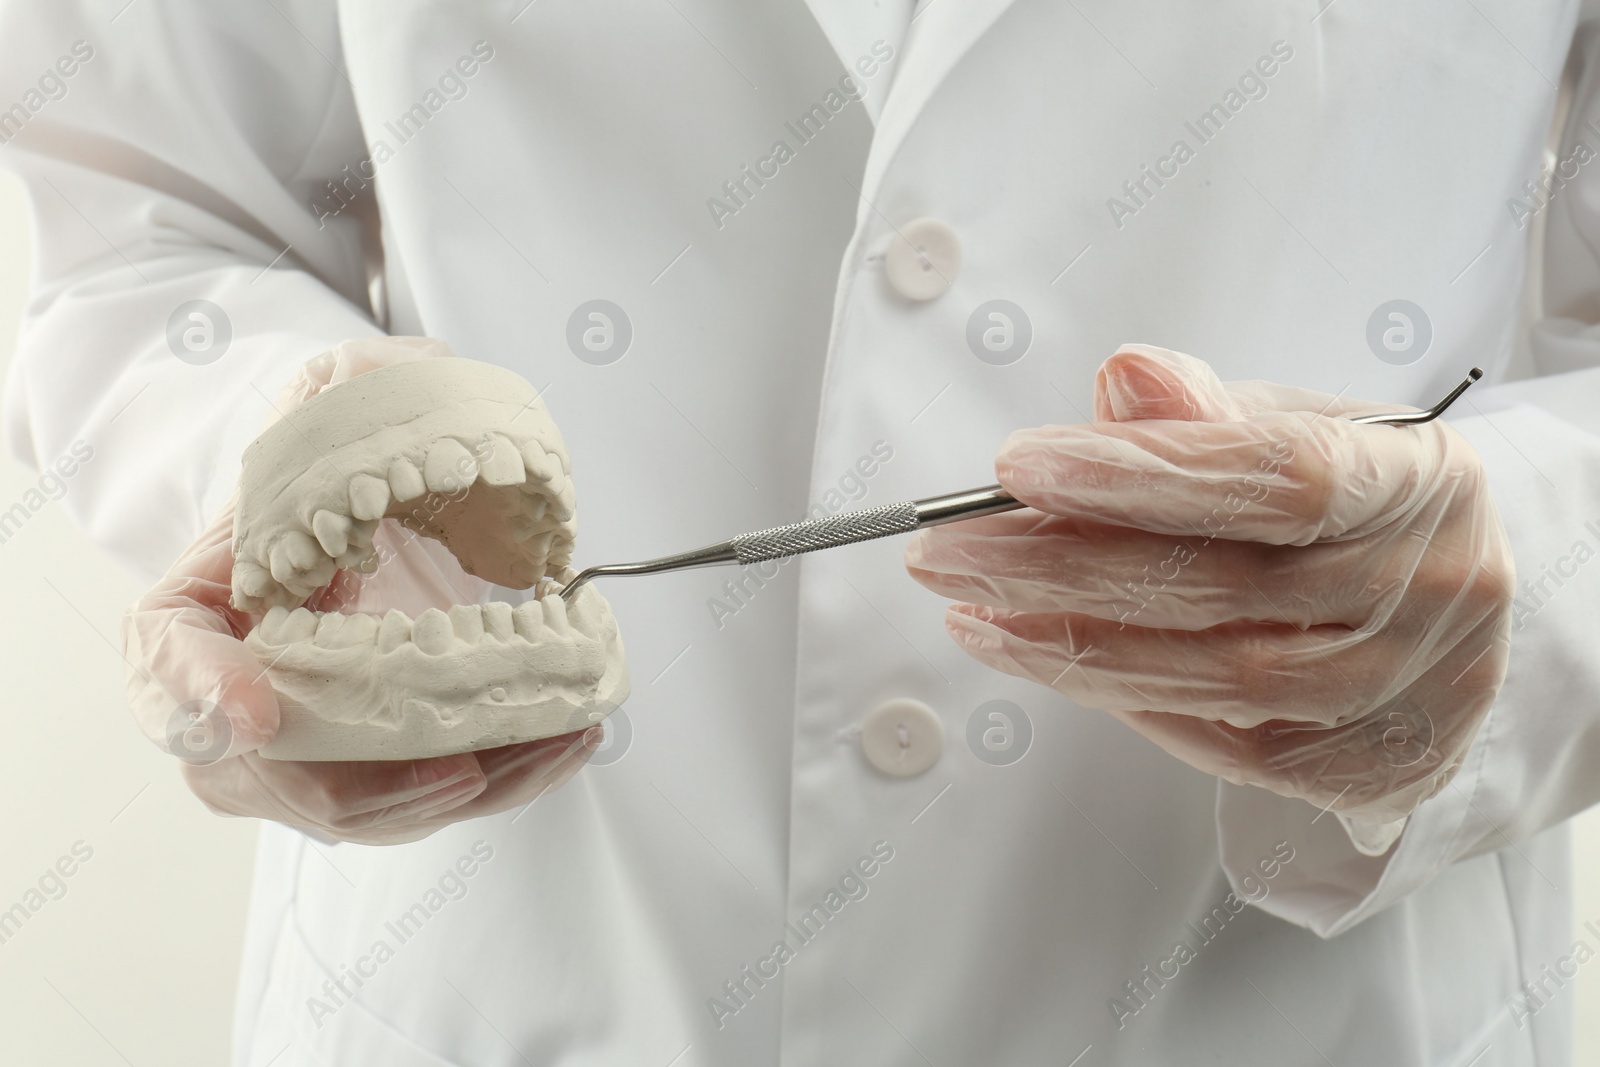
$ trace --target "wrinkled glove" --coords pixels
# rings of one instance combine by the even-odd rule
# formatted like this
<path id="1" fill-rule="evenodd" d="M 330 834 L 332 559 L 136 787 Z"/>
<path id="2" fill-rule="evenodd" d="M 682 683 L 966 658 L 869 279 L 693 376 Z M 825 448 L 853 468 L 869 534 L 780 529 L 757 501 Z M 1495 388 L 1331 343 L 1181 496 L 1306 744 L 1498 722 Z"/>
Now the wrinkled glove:
<path id="1" fill-rule="evenodd" d="M 1185 762 L 1231 782 L 1255 785 L 1335 811 L 1360 852 L 1382 855 L 1399 835 L 1410 812 L 1453 777 L 1503 681 L 1508 658 L 1515 567 L 1479 459 L 1463 437 L 1439 420 L 1420 426 L 1360 425 L 1340 415 L 1402 409 L 1263 382 L 1224 383 L 1200 360 L 1154 347 L 1126 346 L 1103 364 L 1096 379 L 1095 423 L 1021 430 L 1007 439 L 995 463 L 1000 483 L 1030 509 L 923 531 L 907 546 L 906 565 L 923 585 L 953 600 L 946 628 L 970 655 L 994 668 L 1048 685 L 1085 706 L 1107 711 Z"/>
<path id="2" fill-rule="evenodd" d="M 496 749 L 409 761 L 303 762 L 266 760 L 254 751 L 275 736 L 279 706 L 264 669 L 241 640 L 261 619 L 230 606 L 234 505 L 232 500 L 163 578 L 127 612 L 123 629 L 129 704 L 145 736 L 184 760 L 183 773 L 189 787 L 213 812 L 264 818 L 300 828 L 317 839 L 387 845 L 420 839 L 451 823 L 501 811 L 530 802 L 567 781 L 586 761 L 603 735 L 598 728 Z M 384 519 L 373 539 L 380 566 L 371 576 L 342 571 L 305 605 L 313 611 L 339 610 L 381 615 L 393 607 L 409 614 L 484 600 L 491 586 L 463 571 L 446 548 Z M 448 356 L 444 345 L 417 339 L 379 338 L 347 343 L 308 362 L 276 402 L 274 419 L 327 387 L 394 362 Z"/>

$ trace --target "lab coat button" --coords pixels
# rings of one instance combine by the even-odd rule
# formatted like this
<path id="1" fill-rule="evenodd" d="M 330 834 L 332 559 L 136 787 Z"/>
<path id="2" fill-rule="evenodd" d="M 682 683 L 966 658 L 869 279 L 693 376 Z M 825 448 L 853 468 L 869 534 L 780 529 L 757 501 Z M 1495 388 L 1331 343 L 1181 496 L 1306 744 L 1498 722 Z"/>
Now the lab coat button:
<path id="1" fill-rule="evenodd" d="M 922 774 L 937 762 L 942 752 L 943 732 L 941 721 L 927 704 L 908 698 L 896 698 L 881 704 L 869 713 L 862 729 L 861 742 L 864 755 L 871 764 L 883 773 L 898 777 L 911 777 Z"/>
<path id="2" fill-rule="evenodd" d="M 915 301 L 927 301 L 942 295 L 949 289 L 959 272 L 961 261 L 961 244 L 958 236 L 949 225 L 938 219 L 924 217 L 916 219 L 901 226 L 886 255 L 885 270 L 888 281 L 894 290 L 907 299 Z"/>

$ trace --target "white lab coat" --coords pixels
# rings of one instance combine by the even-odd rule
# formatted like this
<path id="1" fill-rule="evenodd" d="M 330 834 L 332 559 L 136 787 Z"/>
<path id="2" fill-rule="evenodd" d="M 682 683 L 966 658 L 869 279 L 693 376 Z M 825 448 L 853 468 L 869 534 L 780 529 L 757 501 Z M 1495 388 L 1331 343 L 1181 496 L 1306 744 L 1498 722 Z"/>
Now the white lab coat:
<path id="1" fill-rule="evenodd" d="M 65 505 L 110 552 L 154 575 L 226 496 L 267 401 L 300 361 L 352 335 L 421 333 L 518 370 L 547 392 L 576 464 L 583 563 L 649 557 L 801 516 L 981 485 L 1011 428 L 1087 418 L 1095 366 L 1123 340 L 1194 352 L 1227 379 L 1260 377 L 1385 401 L 1430 402 L 1474 364 L 1489 371 L 1452 420 L 1482 454 L 1526 586 L 1507 684 L 1455 784 L 1422 807 L 1388 856 L 1359 856 L 1331 816 L 1257 790 L 1217 785 L 1104 716 L 966 659 L 942 631 L 942 603 L 904 575 L 896 538 L 803 558 L 764 578 L 720 569 L 606 583 L 632 661 L 631 748 L 528 809 L 451 828 L 404 848 L 322 847 L 275 825 L 264 830 L 237 1016 L 236 1063 L 438 1065 L 1190 1064 L 1568 1065 L 1572 942 L 1565 818 L 1600 799 L 1600 568 L 1575 546 L 1600 547 L 1600 364 L 1600 185 L 1587 168 L 1545 208 L 1520 190 L 1539 173 L 1578 12 L 1574 3 L 1224 0 L 1203 4 L 931 0 L 912 23 L 906 0 L 368 3 L 144 1 L 0 7 L 0 101 L 26 104 L 0 162 L 27 179 L 41 230 L 37 285 L 8 393 L 11 446 L 41 465 L 82 438 L 95 455 L 72 479 Z M 870 708 L 897 696 L 925 701 L 944 723 L 940 759 L 921 776 L 890 778 L 864 760 L 859 727 Z M 948 293 L 914 304 L 887 283 L 883 258 L 897 228 L 925 215 L 959 235 L 962 258 Z M 200 297 L 223 307 L 233 331 L 226 356 L 204 367 L 174 359 L 163 331 L 174 307 Z M 1368 350 L 1368 316 L 1397 297 L 1425 308 L 1434 336 L 1423 359 L 1397 367 Z M 967 344 L 968 317 L 989 299 L 1014 301 L 1031 321 L 1031 348 L 1008 366 L 979 360 Z M 634 337 L 621 360 L 598 366 L 568 350 L 568 317 L 593 298 L 623 307 Z M 974 710 L 997 699 L 1022 709 L 1031 747 L 1009 766 L 980 761 Z M 1520 344 L 1529 235 L 1547 226 L 1552 307 Z M 804 143 L 785 125 L 823 104 L 848 67 L 893 53 Z M 56 99 L 26 91 L 81 39 L 93 47 Z M 360 174 L 377 144 L 375 197 L 343 208 L 326 183 Z M 1598 147 L 1600 98 L 1581 82 L 1568 134 Z M 458 83 L 440 80 L 478 41 L 493 52 Z M 1219 103 L 1229 117 L 1204 140 L 1186 127 Z M 402 142 L 390 125 L 421 103 L 427 120 Z"/>

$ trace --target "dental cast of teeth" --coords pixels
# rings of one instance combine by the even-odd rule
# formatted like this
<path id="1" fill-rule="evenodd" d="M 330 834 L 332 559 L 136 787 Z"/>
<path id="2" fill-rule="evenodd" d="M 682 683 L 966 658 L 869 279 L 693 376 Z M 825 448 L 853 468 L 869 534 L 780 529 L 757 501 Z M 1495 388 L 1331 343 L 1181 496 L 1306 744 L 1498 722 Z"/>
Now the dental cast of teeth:
<path id="1" fill-rule="evenodd" d="M 602 596 L 587 587 L 568 605 L 557 593 L 574 574 L 569 565 L 577 528 L 570 466 L 560 435 L 531 386 L 514 372 L 462 358 L 424 358 L 374 370 L 317 394 L 264 432 L 245 453 L 234 545 L 233 604 L 243 611 L 266 614 L 245 642 L 264 664 L 284 711 L 278 736 L 261 751 L 273 759 L 413 758 L 535 739 L 589 726 L 627 697 L 628 684 L 618 629 Z M 427 610 L 413 620 L 398 610 L 383 615 L 316 613 L 300 606 L 341 569 L 376 570 L 374 534 L 385 517 L 446 545 L 467 572 L 499 586 L 535 589 L 535 599 L 518 606 L 494 602 Z"/>

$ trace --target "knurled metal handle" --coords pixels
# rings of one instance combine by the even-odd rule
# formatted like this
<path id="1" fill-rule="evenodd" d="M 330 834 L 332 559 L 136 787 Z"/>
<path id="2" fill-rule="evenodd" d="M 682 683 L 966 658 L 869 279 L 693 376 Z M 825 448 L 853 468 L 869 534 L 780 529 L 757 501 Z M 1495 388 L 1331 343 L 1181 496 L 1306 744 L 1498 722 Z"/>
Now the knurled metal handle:
<path id="1" fill-rule="evenodd" d="M 739 564 L 748 564 L 792 556 L 816 550 L 875 539 L 915 530 L 919 524 L 918 509 L 914 503 L 906 502 L 867 509 L 822 519 L 805 521 L 740 535 L 731 539 Z"/>

